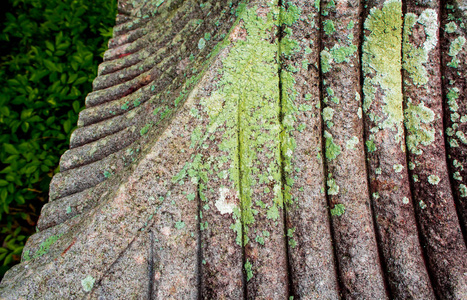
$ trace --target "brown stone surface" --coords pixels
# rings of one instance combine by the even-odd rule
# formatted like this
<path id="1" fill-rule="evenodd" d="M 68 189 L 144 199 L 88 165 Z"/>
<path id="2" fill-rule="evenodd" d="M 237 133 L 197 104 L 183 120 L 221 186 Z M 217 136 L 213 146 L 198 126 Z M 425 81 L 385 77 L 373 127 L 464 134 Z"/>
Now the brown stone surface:
<path id="1" fill-rule="evenodd" d="M 0 283 L 0 299 L 426 299 L 467 299 L 467 254 L 465 243 L 467 183 L 466 146 L 467 105 L 465 93 L 466 25 L 467 5 L 462 0 L 448 0 L 442 8 L 437 1 L 372 0 L 270 1 L 120 0 L 114 35 L 94 83 L 94 91 L 88 95 L 68 150 L 60 159 L 61 172 L 52 179 L 49 203 L 43 208 L 37 233 L 28 240 L 21 264 L 12 268 Z"/>

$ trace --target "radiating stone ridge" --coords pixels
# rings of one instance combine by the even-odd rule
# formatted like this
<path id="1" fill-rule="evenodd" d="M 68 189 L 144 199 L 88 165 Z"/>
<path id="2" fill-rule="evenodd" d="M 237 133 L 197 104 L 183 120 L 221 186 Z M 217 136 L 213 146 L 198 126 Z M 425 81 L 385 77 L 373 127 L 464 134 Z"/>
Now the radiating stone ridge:
<path id="1" fill-rule="evenodd" d="M 120 0 L 115 29 L 97 76 L 70 142 L 70 148 L 61 158 L 60 171 L 51 181 L 49 202 L 43 208 L 36 233 L 26 242 L 21 263 L 8 271 L 0 285 L 0 299 L 448 299 L 467 299 L 467 251 L 465 241 L 467 218 L 467 6 L 463 0 L 410 1 L 392 0 L 230 0 Z"/>

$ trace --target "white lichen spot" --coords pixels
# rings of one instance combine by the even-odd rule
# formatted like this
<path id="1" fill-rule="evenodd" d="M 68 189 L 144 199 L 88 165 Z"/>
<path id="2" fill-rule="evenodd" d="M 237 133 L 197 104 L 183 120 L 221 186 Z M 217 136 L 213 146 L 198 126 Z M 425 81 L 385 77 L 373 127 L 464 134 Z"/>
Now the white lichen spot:
<path id="1" fill-rule="evenodd" d="M 419 204 L 421 209 L 425 209 L 427 206 L 424 202 L 423 200 L 420 200 Z"/>
<path id="2" fill-rule="evenodd" d="M 453 175 L 453 177 L 455 180 L 462 181 L 463 179 L 461 175 L 460 176 L 460 172 L 455 172 Z"/>
<path id="3" fill-rule="evenodd" d="M 323 116 L 323 120 L 326 121 L 331 121 L 333 117 L 334 111 L 335 110 L 329 107 L 325 107 L 323 110 L 322 114 Z"/>
<path id="4" fill-rule="evenodd" d="M 409 204 L 409 200 L 408 197 L 403 197 L 402 201 L 404 205 L 405 204 Z"/>
<path id="5" fill-rule="evenodd" d="M 215 205 L 221 214 L 232 213 L 233 213 L 234 209 L 236 206 L 235 201 L 232 200 L 235 199 L 235 196 L 232 196 L 229 189 L 224 187 L 220 187 L 219 190 L 220 198 L 216 201 Z"/>
<path id="6" fill-rule="evenodd" d="M 355 150 L 355 146 L 359 143 L 359 141 L 358 137 L 354 136 L 353 137 L 349 139 L 346 143 L 346 148 L 349 150 Z"/>
<path id="7" fill-rule="evenodd" d="M 327 181 L 328 189 L 328 195 L 337 195 L 339 192 L 339 186 L 338 186 L 333 178 L 329 178 Z"/>
<path id="8" fill-rule="evenodd" d="M 455 22 L 450 21 L 452 22 L 449 22 L 449 23 L 445 25 L 445 31 L 448 33 L 452 33 L 456 31 L 457 29 L 457 24 L 456 26 Z"/>
<path id="9" fill-rule="evenodd" d="M 375 171 L 375 173 L 379 175 L 382 174 L 382 169 L 380 168 L 376 168 Z"/>
<path id="10" fill-rule="evenodd" d="M 198 49 L 202 50 L 205 46 L 206 44 L 206 42 L 204 38 L 200 38 L 199 42 L 198 43 Z"/>
<path id="11" fill-rule="evenodd" d="M 380 198 L 380 196 L 378 192 L 376 192 L 372 194 L 373 198 L 376 200 Z"/>
<path id="12" fill-rule="evenodd" d="M 409 162 L 408 166 L 410 170 L 414 170 L 416 166 L 415 165 L 413 162 Z"/>
<path id="13" fill-rule="evenodd" d="M 463 197 L 467 197 L 467 188 L 464 184 L 460 184 L 459 187 L 460 196 Z"/>
<path id="14" fill-rule="evenodd" d="M 394 169 L 396 173 L 400 173 L 403 169 L 403 166 L 400 164 L 395 164 L 393 165 L 393 169 Z"/>
<path id="15" fill-rule="evenodd" d="M 84 290 L 84 291 L 89 292 L 91 291 L 93 287 L 95 282 L 95 278 L 94 278 L 90 275 L 89 275 L 81 281 L 81 284 Z"/>
<path id="16" fill-rule="evenodd" d="M 463 134 L 465 133 L 461 131 L 457 131 L 456 134 L 457 138 L 459 138 L 459 139 L 463 144 L 467 144 L 467 138 L 465 134 Z"/>
<path id="17" fill-rule="evenodd" d="M 454 159 L 453 162 L 453 166 L 456 168 L 460 168 L 461 172 L 462 171 L 464 170 L 463 166 L 458 160 Z"/>
<path id="18" fill-rule="evenodd" d="M 440 178 L 436 175 L 430 175 L 428 178 L 428 182 L 433 185 L 437 185 L 440 181 Z"/>
<path id="19" fill-rule="evenodd" d="M 424 50 L 428 53 L 435 48 L 438 41 L 438 15 L 436 11 L 432 9 L 426 9 L 422 13 L 417 21 L 425 27 L 426 39 L 423 45 Z"/>
<path id="20" fill-rule="evenodd" d="M 467 123 L 467 115 L 465 115 L 461 117 L 460 120 L 461 123 Z"/>
<path id="21" fill-rule="evenodd" d="M 456 139 L 449 139 L 448 141 L 451 147 L 454 148 L 459 147 L 459 145 Z"/>
<path id="22" fill-rule="evenodd" d="M 360 120 L 362 117 L 363 112 L 361 107 L 359 107 L 357 112 L 357 116 L 358 116 Z"/>

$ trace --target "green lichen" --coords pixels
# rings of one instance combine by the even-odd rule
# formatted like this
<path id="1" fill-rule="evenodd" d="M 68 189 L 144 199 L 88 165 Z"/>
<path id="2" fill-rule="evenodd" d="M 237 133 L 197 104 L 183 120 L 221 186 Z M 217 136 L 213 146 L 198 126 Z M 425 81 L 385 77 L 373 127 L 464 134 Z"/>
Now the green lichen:
<path id="1" fill-rule="evenodd" d="M 429 53 L 435 48 L 437 41 L 437 37 L 438 19 L 436 11 L 427 8 L 419 17 L 412 13 L 406 14 L 404 21 L 403 44 L 403 68 L 408 72 L 409 76 L 412 80 L 413 84 L 418 86 L 425 85 L 428 81 L 428 75 L 424 65 L 428 62 Z M 423 26 L 426 38 L 425 41 L 421 47 L 416 46 L 410 42 L 410 37 L 413 33 L 414 27 L 417 23 Z"/>
<path id="2" fill-rule="evenodd" d="M 345 212 L 345 206 L 342 204 L 336 204 L 331 210 L 331 215 L 334 216 L 342 216 Z"/>
<path id="3" fill-rule="evenodd" d="M 247 260 L 244 266 L 247 278 L 247 282 L 248 281 L 253 277 L 252 265 L 248 259 Z"/>
<path id="4" fill-rule="evenodd" d="M 294 24 L 300 18 L 301 14 L 301 9 L 295 5 L 292 4 L 292 2 L 288 2 L 287 5 L 287 9 L 283 7 L 281 7 L 280 16 L 280 24 L 287 25 L 289 26 Z"/>
<path id="5" fill-rule="evenodd" d="M 419 149 L 419 145 L 421 144 L 425 146 L 430 145 L 435 139 L 435 130 L 432 128 L 430 128 L 430 124 L 434 121 L 435 114 L 432 110 L 424 106 L 423 102 L 416 106 L 412 104 L 410 99 L 408 99 L 407 106 L 405 110 L 405 125 L 407 130 L 407 134 L 406 143 L 409 150 L 413 153 L 418 155 L 422 153 L 422 149 Z"/>
<path id="6" fill-rule="evenodd" d="M 23 257 L 24 261 L 37 258 L 42 256 L 48 253 L 50 249 L 50 247 L 63 235 L 61 234 L 57 234 L 59 235 L 54 235 L 49 237 L 39 245 L 39 249 L 31 256 L 29 250 L 23 254 Z"/>
<path id="7" fill-rule="evenodd" d="M 447 95 L 446 93 L 447 103 L 449 107 L 449 108 L 452 112 L 456 112 L 458 109 L 457 99 L 459 98 L 459 89 L 456 87 L 453 88 L 449 88 Z"/>
<path id="8" fill-rule="evenodd" d="M 345 46 L 339 47 L 336 43 L 331 50 L 330 49 L 332 56 L 333 60 L 335 63 L 350 62 L 349 58 L 351 57 L 355 54 L 357 50 L 357 46 L 355 45 Z"/>
<path id="9" fill-rule="evenodd" d="M 89 292 L 91 291 L 93 287 L 95 282 L 95 278 L 94 278 L 90 275 L 89 275 L 81 281 L 81 284 L 85 292 Z"/>
<path id="10" fill-rule="evenodd" d="M 323 27 L 325 34 L 330 35 L 336 32 L 335 26 L 333 22 L 334 21 L 327 19 L 329 20 L 325 20 L 323 24 Z"/>
<path id="11" fill-rule="evenodd" d="M 320 54 L 321 58 L 321 71 L 324 73 L 326 73 L 330 71 L 333 60 L 332 54 L 327 50 L 322 50 Z"/>
<path id="12" fill-rule="evenodd" d="M 365 143 L 367 147 L 367 151 L 371 153 L 372 152 L 376 151 L 376 146 L 373 140 L 369 140 L 365 142 Z"/>
<path id="13" fill-rule="evenodd" d="M 459 36 L 451 43 L 448 55 L 454 57 L 458 55 L 458 54 L 462 49 L 466 41 L 465 37 L 461 36 Z"/>
<path id="14" fill-rule="evenodd" d="M 179 221 L 175 223 L 175 228 L 178 229 L 183 229 L 185 227 L 185 223 L 183 221 Z"/>
<path id="15" fill-rule="evenodd" d="M 372 8 L 369 15 L 364 24 L 364 28 L 370 33 L 365 36 L 365 40 L 362 49 L 362 66 L 365 77 L 363 91 L 364 89 L 364 100 L 363 107 L 365 112 L 370 113 L 371 103 L 374 101 L 376 92 L 379 88 L 383 92 L 381 96 L 384 103 L 382 110 L 385 118 L 379 121 L 378 127 L 381 129 L 387 128 L 397 130 L 396 141 L 401 142 L 404 132 L 403 133 L 402 81 L 400 71 L 401 52 L 402 10 L 401 1 L 387 0 L 384 4 L 382 9 Z"/>
<path id="16" fill-rule="evenodd" d="M 445 32 L 448 33 L 452 33 L 456 31 L 457 30 L 457 26 L 455 22 L 449 22 L 449 23 L 445 25 Z"/>
<path id="17" fill-rule="evenodd" d="M 328 161 L 332 161 L 333 160 L 340 154 L 342 149 L 339 145 L 335 144 L 332 135 L 327 131 L 324 132 L 325 142 L 325 155 Z"/>
<path id="18" fill-rule="evenodd" d="M 142 136 L 146 134 L 152 126 L 152 123 L 149 123 L 145 125 L 140 131 L 140 135 Z"/>

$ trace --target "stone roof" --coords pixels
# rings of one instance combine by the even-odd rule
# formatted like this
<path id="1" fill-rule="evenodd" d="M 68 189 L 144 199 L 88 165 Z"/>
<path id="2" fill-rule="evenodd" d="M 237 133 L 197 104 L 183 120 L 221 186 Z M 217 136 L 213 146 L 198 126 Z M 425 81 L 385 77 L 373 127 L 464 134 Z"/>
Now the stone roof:
<path id="1" fill-rule="evenodd" d="M 462 0 L 436 1 L 361 1 L 255 0 L 250 1 L 140 0 L 120 0 L 114 33 L 75 130 L 50 187 L 50 202 L 43 208 L 36 233 L 26 243 L 21 262 L 6 274 L 0 286 L 0 299 L 196 299 L 341 299 L 408 299 L 467 299 L 467 251 L 465 241 L 467 214 L 467 176 L 466 25 L 467 5 Z"/>

